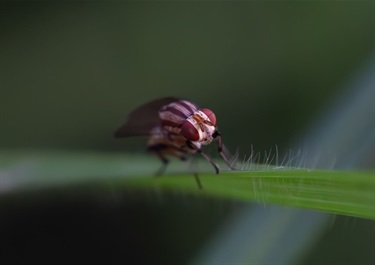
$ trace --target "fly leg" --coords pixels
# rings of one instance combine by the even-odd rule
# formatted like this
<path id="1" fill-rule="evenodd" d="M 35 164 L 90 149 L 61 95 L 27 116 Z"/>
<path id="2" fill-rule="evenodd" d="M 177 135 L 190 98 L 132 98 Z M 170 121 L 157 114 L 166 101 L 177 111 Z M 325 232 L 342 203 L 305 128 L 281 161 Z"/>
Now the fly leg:
<path id="1" fill-rule="evenodd" d="M 156 155 L 159 157 L 162 162 L 162 164 L 160 168 L 159 168 L 157 172 L 156 170 L 155 176 L 158 177 L 164 174 L 165 171 L 169 162 L 169 160 L 163 155 L 162 154 L 160 151 L 156 151 Z"/>
<path id="2" fill-rule="evenodd" d="M 203 188 L 201 182 L 197 173 L 195 167 L 194 168 L 192 171 L 193 174 L 199 189 L 202 190 Z M 186 156 L 184 155 L 180 155 L 182 156 L 178 156 L 181 161 L 185 161 L 188 160 Z M 178 152 L 179 151 L 183 153 L 187 151 L 183 149 L 186 147 L 184 146 L 182 146 L 182 147 L 178 149 L 177 147 Z M 190 160 L 191 163 L 193 163 L 193 160 Z"/>
<path id="3" fill-rule="evenodd" d="M 169 162 L 169 160 L 165 158 L 165 157 L 160 151 L 156 151 L 156 155 L 159 157 L 163 164 L 162 164 L 161 168 L 157 171 L 155 175 L 157 176 L 157 177 L 162 175 L 164 173 L 167 166 Z M 197 183 L 199 189 L 202 190 L 202 185 L 199 178 L 198 174 L 195 172 L 194 171 L 194 176 Z M 178 158 L 182 161 L 186 161 L 187 160 L 186 156 L 181 156 Z"/>
<path id="4" fill-rule="evenodd" d="M 166 149 L 167 147 L 166 145 L 162 144 L 157 144 L 148 147 L 148 151 L 151 151 L 155 153 L 162 162 L 162 164 L 160 168 L 156 171 L 155 176 L 158 176 L 156 177 L 163 175 L 166 169 L 169 162 L 169 160 L 164 156 L 162 151 Z"/>
<path id="5" fill-rule="evenodd" d="M 191 143 L 193 142 L 187 141 L 187 144 L 190 148 L 195 150 L 200 154 L 209 162 L 210 162 L 213 167 L 214 167 L 216 174 L 219 174 L 220 170 L 218 165 L 214 162 L 210 156 L 204 152 L 203 151 L 203 150 L 198 148 Z"/>
<path id="6" fill-rule="evenodd" d="M 203 188 L 198 175 L 195 171 L 194 173 L 194 177 L 197 183 L 199 189 L 202 190 Z"/>
<path id="7" fill-rule="evenodd" d="M 174 147 L 168 146 L 164 144 L 156 144 L 148 147 L 148 151 L 150 151 L 155 152 L 155 153 L 163 163 L 159 170 L 157 171 L 155 175 L 157 176 L 161 176 L 165 171 L 169 162 L 169 161 L 165 156 L 164 154 L 167 153 L 174 156 L 178 157 L 179 159 L 183 161 L 187 160 L 187 159 L 186 155 L 181 154 L 185 152 L 184 150 Z M 197 183 L 199 189 L 202 189 L 202 185 L 199 178 L 197 173 L 194 173 L 194 176 Z M 216 172 L 218 172 L 218 167 L 215 165 Z M 204 156 L 210 158 L 204 152 L 203 154 Z M 196 147 L 192 147 L 190 148 L 197 149 Z M 200 150 L 198 150 L 198 152 L 203 152 Z"/>
<path id="8" fill-rule="evenodd" d="M 154 175 L 159 176 L 163 175 L 169 163 L 169 160 L 165 157 L 165 153 L 175 156 L 181 160 L 182 161 L 186 161 L 187 159 L 187 157 L 181 154 L 177 153 L 176 152 L 176 151 L 180 151 L 179 149 L 162 144 L 156 144 L 158 145 L 153 145 L 148 148 L 148 151 L 151 151 L 155 153 L 162 162 L 162 165 L 156 173 L 157 174 Z M 172 152 L 171 149 L 171 148 L 172 148 Z"/>
<path id="9" fill-rule="evenodd" d="M 213 133 L 213 138 L 217 139 L 218 143 L 218 151 L 220 155 L 231 170 L 235 170 L 235 168 L 233 166 L 234 161 L 232 162 L 230 162 L 230 159 L 233 160 L 235 159 L 232 159 L 232 155 L 229 152 L 225 147 L 222 140 L 221 135 L 219 131 L 215 131 L 214 135 Z"/>
<path id="10" fill-rule="evenodd" d="M 208 162 L 210 162 L 213 167 L 214 167 L 216 174 L 219 174 L 220 170 L 218 165 L 213 161 L 211 157 L 200 149 L 197 149 L 197 152 L 203 156 Z"/>

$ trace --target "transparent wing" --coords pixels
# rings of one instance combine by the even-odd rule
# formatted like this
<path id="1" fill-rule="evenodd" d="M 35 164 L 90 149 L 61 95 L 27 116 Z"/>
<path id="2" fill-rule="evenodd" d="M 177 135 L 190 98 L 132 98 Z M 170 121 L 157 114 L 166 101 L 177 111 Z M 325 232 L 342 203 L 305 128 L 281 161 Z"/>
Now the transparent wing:
<path id="1" fill-rule="evenodd" d="M 127 121 L 116 130 L 114 135 L 116 138 L 120 138 L 134 136 L 142 136 L 149 135 L 152 129 L 160 125 L 159 111 L 161 107 L 168 104 L 182 99 L 174 97 L 167 97 L 165 98 L 157 99 L 150 102 L 144 104 L 140 106 L 131 112 L 128 116 Z"/>

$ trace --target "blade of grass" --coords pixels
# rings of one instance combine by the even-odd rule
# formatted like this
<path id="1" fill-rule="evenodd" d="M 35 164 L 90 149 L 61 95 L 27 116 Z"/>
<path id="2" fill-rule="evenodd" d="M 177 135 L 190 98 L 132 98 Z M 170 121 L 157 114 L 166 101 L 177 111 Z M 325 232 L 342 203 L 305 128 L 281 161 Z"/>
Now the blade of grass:
<path id="1" fill-rule="evenodd" d="M 263 171 L 224 171 L 218 175 L 214 174 L 210 166 L 202 163 L 199 176 L 203 186 L 203 191 L 199 190 L 192 174 L 186 173 L 189 165 L 180 162 L 172 163 L 171 167 L 165 176 L 156 178 L 152 175 L 160 165 L 156 159 L 142 156 L 131 156 L 120 154 L 112 154 L 69 152 L 50 152 L 46 153 L 30 152 L 16 152 L 4 151 L 0 153 L 1 163 L 0 169 L 1 177 L 0 195 L 6 193 L 21 193 L 25 190 L 47 189 L 53 187 L 63 187 L 64 185 L 85 184 L 89 186 L 95 185 L 98 189 L 105 189 L 109 187 L 126 191 L 128 189 L 163 189 L 195 194 L 199 196 L 208 196 L 238 200 L 255 201 L 264 204 L 269 203 L 299 207 L 341 214 L 375 219 L 375 179 L 373 171 L 364 172 L 358 171 L 327 171 L 287 168 L 280 168 L 276 169 L 261 167 Z"/>

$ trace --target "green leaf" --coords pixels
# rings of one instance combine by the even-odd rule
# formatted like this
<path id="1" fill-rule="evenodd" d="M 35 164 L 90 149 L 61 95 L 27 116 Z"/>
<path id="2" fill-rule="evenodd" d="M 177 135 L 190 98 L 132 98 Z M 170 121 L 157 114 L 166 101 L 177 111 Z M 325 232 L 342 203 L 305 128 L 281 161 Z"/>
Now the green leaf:
<path id="1" fill-rule="evenodd" d="M 1 151 L 0 155 L 1 161 L 1 181 L 0 194 L 22 194 L 22 191 L 45 189 L 56 187 L 68 188 L 71 186 L 90 187 L 94 186 L 99 191 L 109 187 L 125 191 L 138 189 L 147 190 L 159 189 L 194 194 L 198 196 L 208 196 L 243 201 L 254 201 L 264 204 L 270 203 L 311 209 L 353 216 L 375 219 L 375 182 L 374 171 L 328 171 L 265 166 L 253 166 L 258 171 L 228 171 L 224 170 L 218 175 L 214 174 L 213 170 L 208 163 L 202 161 L 197 169 L 203 189 L 199 189 L 193 174 L 189 172 L 189 164 L 177 161 L 173 161 L 164 176 L 157 177 L 153 175 L 161 164 L 155 157 L 109 153 L 77 152 L 21 152 Z"/>
<path id="2" fill-rule="evenodd" d="M 218 197 L 223 197 L 240 200 L 256 201 L 260 203 L 272 203 L 307 208 L 329 212 L 362 217 L 375 218 L 375 195 L 374 175 L 370 172 L 358 172 L 301 170 L 285 169 L 284 170 L 251 172 L 226 172 L 219 175 L 207 174 L 201 174 L 200 177 L 203 187 L 203 191 L 199 190 L 191 175 L 172 175 L 164 176 L 156 180 L 150 177 L 129 180 L 123 185 L 132 185 L 136 187 L 144 186 L 149 188 L 155 186 L 187 192 Z"/>

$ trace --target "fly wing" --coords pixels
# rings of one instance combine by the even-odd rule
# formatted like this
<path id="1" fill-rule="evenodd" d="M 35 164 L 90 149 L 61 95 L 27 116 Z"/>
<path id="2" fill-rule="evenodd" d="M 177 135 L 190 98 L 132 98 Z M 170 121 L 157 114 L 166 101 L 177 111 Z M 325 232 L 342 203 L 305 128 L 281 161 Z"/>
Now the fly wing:
<path id="1" fill-rule="evenodd" d="M 160 125 L 159 112 L 160 108 L 173 102 L 180 100 L 179 98 L 173 97 L 166 97 L 149 102 L 142 105 L 137 108 L 130 113 L 126 122 L 116 130 L 114 135 L 116 138 L 120 138 L 134 136 L 143 136 L 150 135 L 152 129 Z"/>

